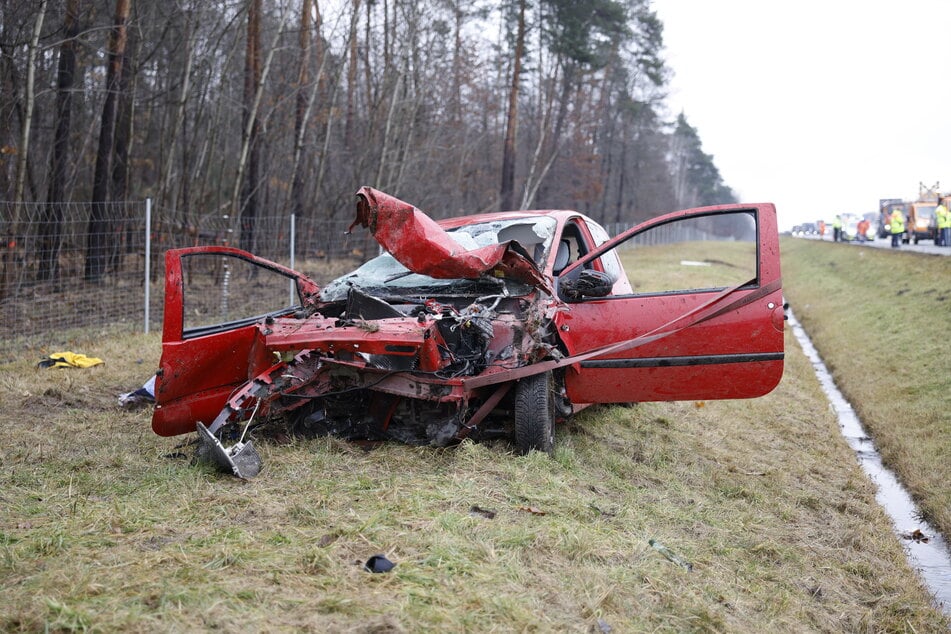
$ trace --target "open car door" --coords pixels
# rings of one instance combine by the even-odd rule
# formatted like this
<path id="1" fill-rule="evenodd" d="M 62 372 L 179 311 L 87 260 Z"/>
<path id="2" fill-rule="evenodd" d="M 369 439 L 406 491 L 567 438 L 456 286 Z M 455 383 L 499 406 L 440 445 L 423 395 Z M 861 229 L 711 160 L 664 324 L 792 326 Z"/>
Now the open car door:
<path id="1" fill-rule="evenodd" d="M 162 356 L 156 382 L 156 406 L 152 421 L 153 430 L 159 435 L 168 436 L 195 431 L 195 421 L 211 422 L 218 414 L 232 390 L 275 362 L 262 347 L 254 345 L 258 338 L 258 323 L 268 315 L 276 316 L 292 313 L 314 298 L 319 289 L 311 280 L 290 269 L 235 248 L 210 246 L 168 250 L 165 258 L 166 274 Z"/>
<path id="2" fill-rule="evenodd" d="M 634 288 L 631 294 L 573 298 L 567 310 L 555 316 L 563 342 L 571 356 L 602 350 L 585 356 L 565 371 L 565 386 L 572 403 L 592 403 L 749 398 L 769 393 L 782 378 L 784 351 L 784 316 L 775 207 L 770 204 L 716 206 L 675 212 L 644 223 L 612 239 L 566 268 L 557 279 L 559 288 L 568 286 L 588 269 L 605 270 L 598 258 L 615 249 Z"/>

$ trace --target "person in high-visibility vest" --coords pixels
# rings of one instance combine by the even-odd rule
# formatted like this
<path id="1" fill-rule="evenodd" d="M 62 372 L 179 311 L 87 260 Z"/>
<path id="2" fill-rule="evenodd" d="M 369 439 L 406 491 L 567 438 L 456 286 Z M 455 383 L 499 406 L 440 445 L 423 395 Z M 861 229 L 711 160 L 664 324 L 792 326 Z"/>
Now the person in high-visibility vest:
<path id="1" fill-rule="evenodd" d="M 937 225 L 936 246 L 951 246 L 951 211 L 943 204 L 939 204 L 936 210 L 936 221 Z"/>
<path id="2" fill-rule="evenodd" d="M 865 242 L 869 240 L 868 233 L 870 226 L 870 221 L 866 218 L 862 218 L 857 225 L 856 240 L 860 242 Z"/>
<path id="3" fill-rule="evenodd" d="M 890 217 L 890 229 L 892 241 L 891 244 L 892 248 L 899 248 L 901 243 L 901 239 L 905 229 L 905 221 L 903 209 L 900 207 L 896 207 L 893 211 Z"/>
<path id="4" fill-rule="evenodd" d="M 836 214 L 836 215 L 833 221 L 833 238 L 834 242 L 839 242 L 842 238 L 842 220 L 840 214 Z"/>

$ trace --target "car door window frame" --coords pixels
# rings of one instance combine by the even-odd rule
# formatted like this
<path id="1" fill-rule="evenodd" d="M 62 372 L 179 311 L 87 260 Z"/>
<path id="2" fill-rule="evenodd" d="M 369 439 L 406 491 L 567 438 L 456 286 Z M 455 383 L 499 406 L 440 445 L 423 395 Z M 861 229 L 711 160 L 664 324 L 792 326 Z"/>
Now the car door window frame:
<path id="1" fill-rule="evenodd" d="M 755 278 L 733 287 L 727 285 L 705 288 L 639 292 L 635 288 L 629 293 L 614 293 L 605 297 L 584 297 L 574 302 L 595 301 L 636 296 L 641 297 L 715 292 L 726 288 L 747 289 L 759 288 L 762 282 L 761 223 L 757 207 L 733 206 L 720 206 L 680 211 L 643 222 L 594 248 L 565 267 L 561 276 L 569 276 L 578 269 L 592 262 L 597 262 L 604 256 L 613 253 L 615 258 L 619 259 L 618 248 L 638 236 L 666 225 L 689 219 L 695 219 L 709 216 L 746 213 L 753 219 L 755 227 Z M 605 266 L 599 262 L 597 267 L 600 271 Z"/>

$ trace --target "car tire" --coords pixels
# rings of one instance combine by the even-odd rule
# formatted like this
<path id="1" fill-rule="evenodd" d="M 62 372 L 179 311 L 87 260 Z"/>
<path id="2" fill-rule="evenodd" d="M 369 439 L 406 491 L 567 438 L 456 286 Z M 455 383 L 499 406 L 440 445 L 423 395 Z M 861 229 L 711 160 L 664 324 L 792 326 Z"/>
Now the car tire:
<path id="1" fill-rule="evenodd" d="M 523 378 L 515 385 L 515 405 L 514 412 L 516 449 L 521 454 L 527 454 L 533 450 L 551 454 L 554 448 L 555 401 L 553 389 L 553 377 L 551 371 Z"/>

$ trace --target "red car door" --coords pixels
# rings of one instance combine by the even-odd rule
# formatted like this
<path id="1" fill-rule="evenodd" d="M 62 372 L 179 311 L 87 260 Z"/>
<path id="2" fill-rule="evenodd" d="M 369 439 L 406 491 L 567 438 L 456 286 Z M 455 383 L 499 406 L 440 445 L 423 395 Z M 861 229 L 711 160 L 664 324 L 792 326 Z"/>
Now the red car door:
<path id="1" fill-rule="evenodd" d="M 266 316 L 287 314 L 300 309 L 304 302 L 312 300 L 318 290 L 312 281 L 292 270 L 238 249 L 227 247 L 196 247 L 166 251 L 166 274 L 162 355 L 156 382 L 156 406 L 152 421 L 153 430 L 159 435 L 168 436 L 194 431 L 196 421 L 210 423 L 219 412 L 232 390 L 275 362 L 262 347 L 254 345 L 259 335 L 258 325 Z"/>
<path id="2" fill-rule="evenodd" d="M 783 373 L 784 317 L 775 208 L 770 204 L 710 207 L 671 213 L 640 225 L 602 245 L 568 267 L 559 278 L 559 284 L 576 278 L 587 268 L 604 269 L 597 260 L 612 249 L 620 257 L 634 290 L 631 294 L 585 297 L 572 302 L 555 318 L 569 355 L 585 355 L 565 372 L 565 385 L 572 403 L 595 403 L 746 398 L 764 395 L 777 385 Z"/>

